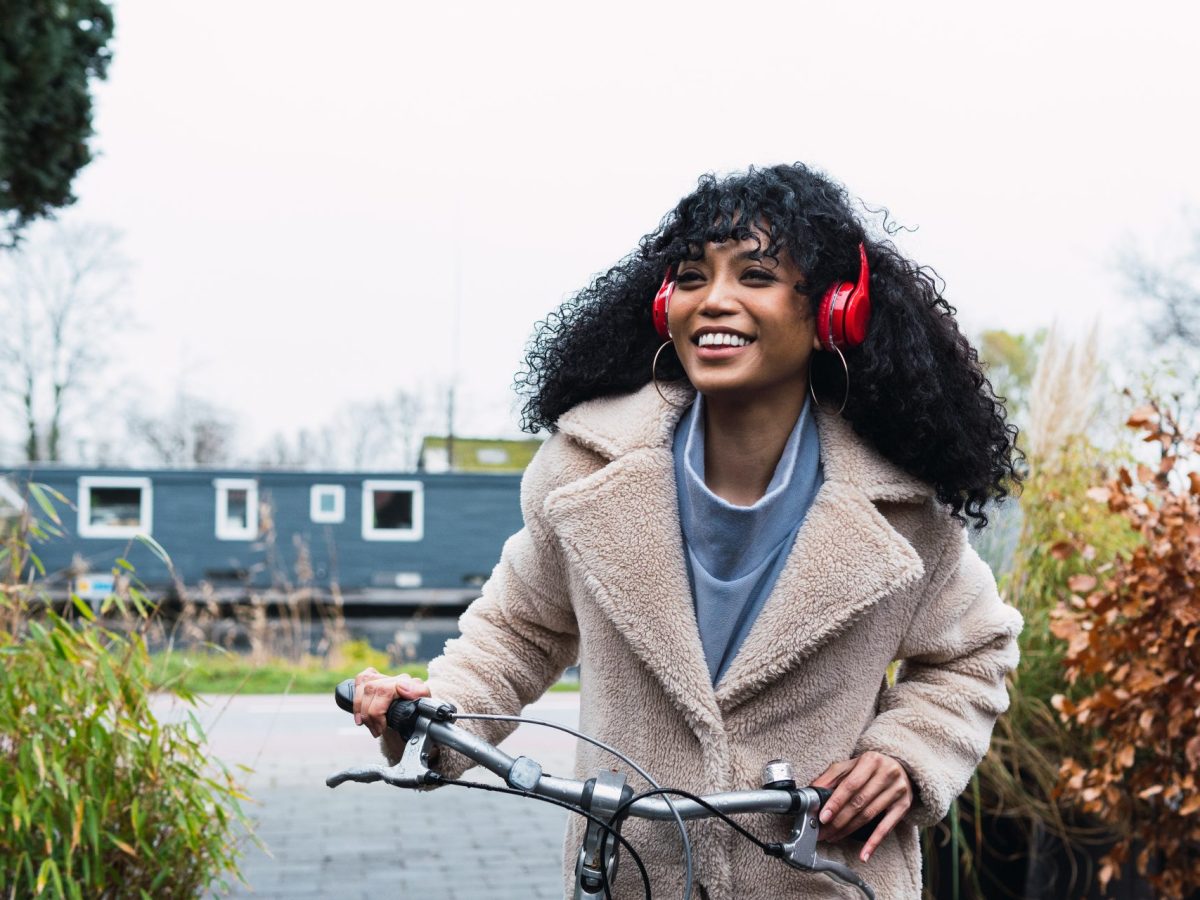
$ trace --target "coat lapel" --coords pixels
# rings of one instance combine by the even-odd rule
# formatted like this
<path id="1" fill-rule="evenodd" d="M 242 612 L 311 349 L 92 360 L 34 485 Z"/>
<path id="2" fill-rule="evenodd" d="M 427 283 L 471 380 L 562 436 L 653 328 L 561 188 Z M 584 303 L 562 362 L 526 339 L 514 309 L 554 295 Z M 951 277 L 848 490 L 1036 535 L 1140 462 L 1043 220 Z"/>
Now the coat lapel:
<path id="1" fill-rule="evenodd" d="M 874 504 L 878 501 L 907 502 L 922 501 L 932 495 L 930 488 L 886 461 L 854 435 L 848 423 L 836 415 L 818 411 L 818 427 L 825 480 L 798 533 L 782 572 L 756 621 L 717 689 L 718 704 L 725 713 L 780 677 L 867 612 L 882 598 L 911 585 L 924 574 L 923 562 L 911 544 L 895 530 Z"/>
<path id="2" fill-rule="evenodd" d="M 912 546 L 891 527 L 862 492 L 842 482 L 826 481 L 809 511 L 778 580 L 750 632 L 717 688 L 718 705 L 726 712 L 781 676 L 864 614 L 883 597 L 913 583 L 923 572 L 922 562 Z"/>
<path id="3" fill-rule="evenodd" d="M 667 447 L 626 453 L 595 474 L 550 493 L 545 510 L 571 562 L 584 573 L 589 593 L 644 665 L 653 674 L 699 736 L 720 729 L 720 717 L 698 633 L 682 549 L 672 458 Z"/>

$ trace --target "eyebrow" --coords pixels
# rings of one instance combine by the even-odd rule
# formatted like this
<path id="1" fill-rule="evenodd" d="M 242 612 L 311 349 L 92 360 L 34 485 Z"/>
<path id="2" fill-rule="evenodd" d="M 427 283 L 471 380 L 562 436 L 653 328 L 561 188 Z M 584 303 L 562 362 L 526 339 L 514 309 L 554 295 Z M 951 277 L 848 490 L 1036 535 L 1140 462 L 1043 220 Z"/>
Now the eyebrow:
<path id="1" fill-rule="evenodd" d="M 763 253 L 761 249 L 755 250 L 751 250 L 747 249 L 736 255 L 734 260 L 748 260 L 761 261 L 770 258 Z"/>
<path id="2" fill-rule="evenodd" d="M 778 266 L 778 260 L 763 253 L 761 249 L 754 250 L 746 249 L 735 255 L 734 261 L 743 261 L 748 260 L 760 262 L 766 260 L 770 260 Z M 690 262 L 698 263 L 703 261 L 703 259 L 691 260 L 685 259 L 680 261 L 680 265 Z"/>

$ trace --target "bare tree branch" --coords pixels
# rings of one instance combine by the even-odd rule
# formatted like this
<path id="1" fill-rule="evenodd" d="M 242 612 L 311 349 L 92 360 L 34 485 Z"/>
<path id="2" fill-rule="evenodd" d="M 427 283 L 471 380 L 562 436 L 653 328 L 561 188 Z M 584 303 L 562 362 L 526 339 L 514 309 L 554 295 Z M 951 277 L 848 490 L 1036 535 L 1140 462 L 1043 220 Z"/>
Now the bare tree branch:
<path id="1" fill-rule="evenodd" d="M 0 329 L 0 402 L 20 409 L 24 425 L 26 459 L 60 460 L 64 433 L 73 406 L 86 395 L 86 385 L 94 382 L 93 375 L 107 364 L 109 340 L 119 327 L 116 299 L 125 286 L 128 264 L 118 250 L 119 236 L 113 229 L 101 225 L 48 223 L 38 226 L 17 251 L 0 255 L 0 321 L 19 323 L 15 329 Z"/>
<path id="2" fill-rule="evenodd" d="M 1194 346 L 1200 342 L 1200 226 L 1193 228 L 1192 245 L 1187 251 L 1168 260 L 1153 260 L 1140 248 L 1131 245 L 1119 255 L 1118 268 L 1125 280 L 1128 291 L 1135 297 L 1152 305 L 1153 314 L 1144 318 L 1147 334 L 1155 344 L 1179 343 Z"/>
<path id="3" fill-rule="evenodd" d="M 130 409 L 126 415 L 127 429 L 133 441 L 148 451 L 155 463 L 166 466 L 204 466 L 221 465 L 230 462 L 236 428 L 232 414 L 180 388 L 167 412 L 160 415 L 146 415 L 136 408 Z"/>
<path id="4" fill-rule="evenodd" d="M 422 388 L 406 388 L 396 391 L 389 399 L 348 404 L 329 423 L 314 431 L 302 430 L 292 439 L 277 433 L 258 455 L 259 464 L 272 467 L 308 468 L 339 468 L 353 471 L 382 470 L 410 471 L 414 469 L 421 441 L 428 429 L 428 414 L 433 405 Z"/>

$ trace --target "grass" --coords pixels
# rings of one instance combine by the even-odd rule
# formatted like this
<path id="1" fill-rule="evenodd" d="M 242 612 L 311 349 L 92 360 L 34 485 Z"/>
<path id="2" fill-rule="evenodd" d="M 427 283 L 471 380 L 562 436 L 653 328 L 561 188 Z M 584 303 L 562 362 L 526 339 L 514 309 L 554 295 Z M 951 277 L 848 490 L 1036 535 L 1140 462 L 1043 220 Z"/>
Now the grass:
<path id="1" fill-rule="evenodd" d="M 277 658 L 259 664 L 238 655 L 222 652 L 177 651 L 154 656 L 155 678 L 170 679 L 179 678 L 187 689 L 196 693 L 231 694 L 321 694 L 330 692 L 342 680 L 353 677 L 369 664 L 391 674 L 405 673 L 423 679 L 427 677 L 426 665 L 415 663 L 386 668 L 373 661 L 352 660 L 341 666 L 330 666 L 322 659 L 313 656 L 301 664 Z M 552 686 L 551 691 L 578 691 L 577 682 L 563 681 Z"/>

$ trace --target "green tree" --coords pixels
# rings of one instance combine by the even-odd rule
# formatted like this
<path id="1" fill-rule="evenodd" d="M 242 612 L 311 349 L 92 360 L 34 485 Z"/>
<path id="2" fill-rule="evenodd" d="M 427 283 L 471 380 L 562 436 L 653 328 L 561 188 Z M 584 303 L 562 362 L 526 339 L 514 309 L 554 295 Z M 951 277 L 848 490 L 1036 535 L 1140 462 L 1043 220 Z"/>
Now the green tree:
<path id="1" fill-rule="evenodd" d="M 88 83 L 91 78 L 104 78 L 112 55 L 108 48 L 114 25 L 112 9 L 102 0 L 0 0 L 0 230 L 5 244 L 14 245 L 27 224 L 75 201 L 71 185 L 77 173 L 90 162 L 93 105 Z"/>
<path id="2" fill-rule="evenodd" d="M 999 329 L 983 331 L 978 342 L 979 357 L 997 395 L 1005 398 L 1010 420 L 1015 420 L 1024 426 L 1029 409 L 1031 387 L 1040 352 L 1046 338 L 1046 329 L 1041 329 L 1031 334 L 1019 334 Z"/>

